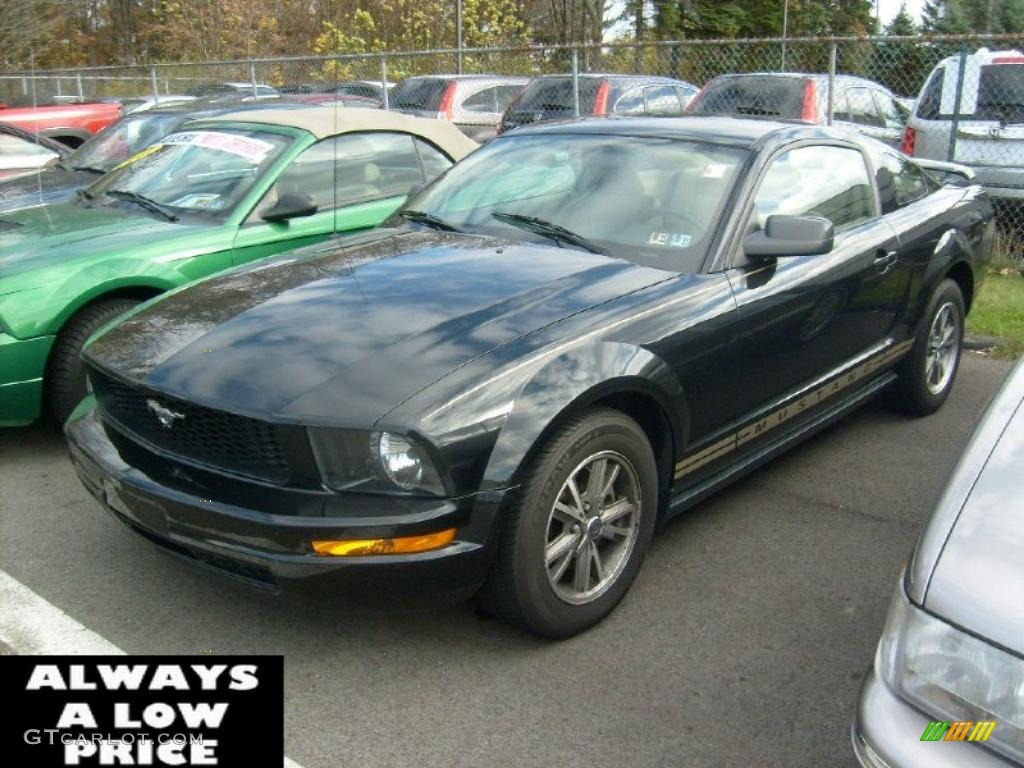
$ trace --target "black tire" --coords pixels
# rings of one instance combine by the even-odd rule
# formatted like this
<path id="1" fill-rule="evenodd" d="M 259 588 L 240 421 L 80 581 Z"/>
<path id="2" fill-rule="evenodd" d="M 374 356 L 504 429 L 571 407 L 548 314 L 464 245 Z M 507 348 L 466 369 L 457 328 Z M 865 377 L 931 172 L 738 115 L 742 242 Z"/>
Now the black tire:
<path id="1" fill-rule="evenodd" d="M 526 470 L 522 484 L 504 514 L 495 561 L 480 597 L 483 608 L 507 622 L 534 634 L 553 639 L 567 638 L 588 629 L 606 616 L 626 593 L 639 570 L 653 534 L 658 506 L 658 473 L 654 452 L 638 423 L 618 411 L 603 407 L 590 409 L 567 421 L 545 444 Z M 608 495 L 602 494 L 597 509 L 628 508 L 630 496 L 639 502 L 633 511 L 606 525 L 597 524 L 571 534 L 563 514 L 554 512 L 555 502 L 569 492 L 569 478 L 589 478 L 604 457 L 600 478 L 613 478 Z M 578 558 L 587 546 L 585 579 L 594 578 L 593 595 L 551 581 L 545 560 L 553 530 L 563 539 L 575 535 L 580 545 L 567 548 L 565 558 Z M 579 559 L 563 565 L 565 577 L 576 579 Z M 604 587 L 596 562 L 607 556 Z M 601 517 L 586 500 L 579 508 L 592 517 Z M 589 488 L 574 498 L 587 500 L 591 495 Z M 583 602 L 573 604 L 558 589 Z M 630 531 L 617 540 L 619 529 Z"/>
<path id="2" fill-rule="evenodd" d="M 86 379 L 85 366 L 81 359 L 82 348 L 89 337 L 105 324 L 137 306 L 140 302 L 132 299 L 112 299 L 87 306 L 74 315 L 65 325 L 59 333 L 48 362 L 45 379 L 49 414 L 60 424 L 64 423 L 86 393 Z"/>
<path id="3" fill-rule="evenodd" d="M 946 400 L 953 386 L 961 357 L 965 313 L 962 293 L 956 282 L 945 278 L 933 291 L 915 336 L 915 342 L 909 353 L 896 367 L 898 378 L 887 394 L 888 403 L 902 412 L 919 416 L 928 415 L 938 410 Z M 930 377 L 935 369 L 929 367 L 929 353 L 931 345 L 931 338 L 939 316 L 948 307 L 955 322 L 954 343 L 951 349 L 953 359 L 942 369 L 950 371 L 940 382 Z"/>

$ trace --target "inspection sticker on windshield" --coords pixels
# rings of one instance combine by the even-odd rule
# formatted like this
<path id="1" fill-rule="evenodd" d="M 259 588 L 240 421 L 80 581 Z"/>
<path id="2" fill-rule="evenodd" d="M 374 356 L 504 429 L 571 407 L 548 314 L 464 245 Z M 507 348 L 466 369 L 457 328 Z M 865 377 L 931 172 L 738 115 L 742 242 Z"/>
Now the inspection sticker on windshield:
<path id="1" fill-rule="evenodd" d="M 682 248 L 689 247 L 692 240 L 691 235 L 680 233 L 670 233 L 652 232 L 648 241 L 648 245 L 675 247 Z"/>
<path id="2" fill-rule="evenodd" d="M 193 131 L 176 133 L 164 138 L 161 142 L 166 145 L 189 145 L 202 147 L 230 153 L 244 158 L 254 163 L 259 163 L 273 147 L 271 143 L 259 139 L 221 132 L 213 131 Z"/>
<path id="3" fill-rule="evenodd" d="M 225 202 L 221 195 L 215 194 L 188 194 L 169 203 L 173 207 L 196 209 L 219 210 L 224 207 Z"/>
<path id="4" fill-rule="evenodd" d="M 704 168 L 702 174 L 701 173 L 702 178 L 719 179 L 723 178 L 728 170 L 728 166 L 726 164 L 716 163 L 708 163 Z"/>

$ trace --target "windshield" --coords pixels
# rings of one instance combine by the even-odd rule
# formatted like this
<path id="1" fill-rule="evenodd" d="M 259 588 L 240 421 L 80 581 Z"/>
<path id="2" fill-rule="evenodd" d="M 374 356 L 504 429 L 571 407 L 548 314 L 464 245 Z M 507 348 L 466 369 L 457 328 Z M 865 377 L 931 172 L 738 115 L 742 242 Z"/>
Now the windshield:
<path id="1" fill-rule="evenodd" d="M 126 117 L 101 132 L 70 154 L 65 162 L 65 166 L 78 170 L 92 170 L 100 172 L 106 172 L 172 131 L 182 123 L 182 117 L 176 116 Z"/>
<path id="2" fill-rule="evenodd" d="M 279 154 L 292 140 L 288 137 L 263 131 L 233 130 L 202 130 L 173 133 L 148 148 L 124 165 L 101 178 L 87 190 L 86 195 L 91 199 L 105 197 L 104 204 L 124 204 L 123 195 L 119 198 L 116 193 L 129 193 L 147 198 L 176 214 L 195 213 L 224 218 L 232 210 Z"/>
<path id="3" fill-rule="evenodd" d="M 457 230 L 541 242 L 555 242 L 535 225 L 528 232 L 523 216 L 560 228 L 607 253 L 640 264 L 680 272 L 698 271 L 705 257 L 726 200 L 747 152 L 693 141 L 620 136 L 547 134 L 530 136 L 510 136 L 490 142 L 458 164 L 405 206 Z M 568 237 L 557 241 L 571 247 Z"/>
<path id="4" fill-rule="evenodd" d="M 797 119 L 803 114 L 806 79 L 765 75 L 744 76 L 726 76 L 713 80 L 689 107 L 688 112 L 695 114 L 712 114 L 770 116 Z"/>
<path id="5" fill-rule="evenodd" d="M 448 86 L 448 81 L 437 78 L 412 78 L 396 86 L 389 100 L 391 108 L 431 111 L 437 111 L 440 107 L 443 96 Z"/>
<path id="6" fill-rule="evenodd" d="M 996 64 L 981 67 L 975 117 L 979 119 L 1001 120 L 1015 123 L 1024 122 L 1024 64 Z"/>

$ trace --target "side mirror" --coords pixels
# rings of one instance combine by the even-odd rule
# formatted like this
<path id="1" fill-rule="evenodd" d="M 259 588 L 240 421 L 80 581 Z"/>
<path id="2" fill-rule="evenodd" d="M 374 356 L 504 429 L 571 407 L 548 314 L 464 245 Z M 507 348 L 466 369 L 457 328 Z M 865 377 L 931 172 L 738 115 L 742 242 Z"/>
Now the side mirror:
<path id="1" fill-rule="evenodd" d="M 747 235 L 743 241 L 743 249 L 746 256 L 753 258 L 764 258 L 823 254 L 832 251 L 834 239 L 834 228 L 831 221 L 823 217 L 786 215 L 770 215 L 764 229 Z"/>
<path id="2" fill-rule="evenodd" d="M 410 187 L 404 202 L 402 208 L 406 207 L 406 204 L 419 194 L 426 186 L 422 181 L 414 184 Z"/>
<path id="3" fill-rule="evenodd" d="M 260 218 L 269 222 L 282 222 L 295 218 L 311 216 L 317 212 L 318 206 L 310 195 L 291 193 L 286 193 L 281 195 L 275 204 L 268 209 L 260 213 Z"/>

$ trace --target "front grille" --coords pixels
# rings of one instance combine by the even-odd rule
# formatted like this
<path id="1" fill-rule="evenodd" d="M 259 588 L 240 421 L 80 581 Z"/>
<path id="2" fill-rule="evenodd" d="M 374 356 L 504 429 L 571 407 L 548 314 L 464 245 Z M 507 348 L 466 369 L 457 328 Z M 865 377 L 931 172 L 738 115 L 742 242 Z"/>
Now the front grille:
<path id="1" fill-rule="evenodd" d="M 103 416 L 120 430 L 162 451 L 192 463 L 275 483 L 283 483 L 289 479 L 289 468 L 276 426 L 259 420 L 212 409 L 121 382 L 95 369 L 91 369 L 89 375 Z M 171 423 L 168 427 L 160 422 L 160 413 Z"/>

